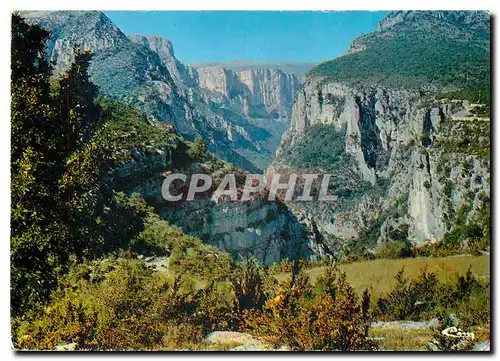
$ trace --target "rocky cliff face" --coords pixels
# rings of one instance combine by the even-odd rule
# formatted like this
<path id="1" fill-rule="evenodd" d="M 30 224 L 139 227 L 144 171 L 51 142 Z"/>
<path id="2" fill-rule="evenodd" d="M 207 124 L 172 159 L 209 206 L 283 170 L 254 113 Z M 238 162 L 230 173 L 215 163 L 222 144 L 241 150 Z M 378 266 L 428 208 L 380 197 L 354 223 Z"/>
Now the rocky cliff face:
<path id="1" fill-rule="evenodd" d="M 57 69 L 64 69 L 70 66 L 74 59 L 73 46 L 78 45 L 83 49 L 91 49 L 94 51 L 106 50 L 114 48 L 127 42 L 127 38 L 103 13 L 95 11 L 81 12 L 49 11 L 29 11 L 20 13 L 27 21 L 36 22 L 45 28 L 51 30 L 51 35 L 46 44 L 48 59 L 56 64 Z M 67 31 L 65 24 L 71 24 L 75 31 Z"/>
<path id="2" fill-rule="evenodd" d="M 330 216 L 325 216 L 323 207 L 319 207 L 317 216 L 314 208 L 308 210 L 299 204 L 291 205 L 296 211 L 307 213 L 302 218 L 312 218 L 324 233 L 346 240 L 358 236 L 358 232 L 367 226 L 370 221 L 400 202 L 405 212 L 396 218 L 390 216 L 385 219 L 385 223 L 406 223 L 408 239 L 417 244 L 421 244 L 426 240 L 439 240 L 449 228 L 448 212 L 454 214 L 467 202 L 477 203 L 473 200 L 481 194 L 489 196 L 489 163 L 487 158 L 476 158 L 472 155 L 462 154 L 448 154 L 432 141 L 452 137 L 457 141 L 466 134 L 456 134 L 456 125 L 451 122 L 452 107 L 448 105 L 429 104 L 416 92 L 376 88 L 368 89 L 353 89 L 337 83 L 324 83 L 312 78 L 300 93 L 294 106 L 291 127 L 285 134 L 275 162 L 270 171 L 277 171 L 287 164 L 287 151 L 297 143 L 303 140 L 308 128 L 318 124 L 327 125 L 343 133 L 345 154 L 351 155 L 355 161 L 353 165 L 362 180 L 368 181 L 373 187 L 368 190 L 346 210 L 336 211 L 334 207 L 326 209 Z M 449 181 L 456 184 L 451 209 L 446 208 L 451 196 L 444 191 Z M 473 166 L 465 178 L 454 178 L 453 174 L 462 174 L 465 168 Z M 478 128 L 488 128 L 487 124 L 467 125 L 472 132 Z M 450 167 L 450 174 L 443 174 L 443 165 Z M 476 184 L 473 180 L 479 177 L 482 181 Z M 347 172 L 344 168 L 337 172 Z M 385 184 L 384 188 L 377 184 Z"/>
<path id="3" fill-rule="evenodd" d="M 197 67 L 195 71 L 199 86 L 206 91 L 208 96 L 216 102 L 223 102 L 230 106 L 237 112 L 253 118 L 260 118 L 275 119 L 287 122 L 291 115 L 291 109 L 296 91 L 300 88 L 300 83 L 295 75 L 285 73 L 279 69 L 250 69 L 235 71 L 222 67 Z"/>
<path id="4" fill-rule="evenodd" d="M 143 110 L 149 119 L 171 122 L 179 133 L 184 134 L 191 137 L 198 132 L 208 131 L 209 125 L 205 124 L 197 124 L 193 121 L 199 118 L 191 104 L 180 94 L 172 77 L 160 55 L 149 48 L 133 42 L 118 29 L 103 13 L 95 11 L 65 11 L 43 12 L 34 11 L 21 13 L 28 21 L 36 23 L 52 31 L 47 43 L 47 54 L 54 63 L 56 73 L 63 71 L 70 65 L 74 57 L 74 47 L 94 52 L 93 59 L 89 71 L 92 81 L 98 85 L 101 92 L 106 96 L 118 99 L 139 107 Z"/>
<path id="5" fill-rule="evenodd" d="M 301 171 L 336 174 L 335 185 L 339 199 L 325 204 L 292 202 L 287 204 L 299 220 L 308 227 L 318 230 L 313 236 L 312 252 L 318 254 L 340 253 L 349 241 L 376 242 L 408 240 L 417 245 L 430 241 L 439 241 L 462 222 L 478 222 L 478 214 L 490 197 L 489 122 L 467 122 L 454 120 L 452 114 L 464 108 L 461 102 L 440 103 L 434 93 L 412 88 L 392 88 L 376 84 L 362 85 L 336 81 L 334 75 L 328 78 L 311 75 L 299 92 L 293 107 L 290 126 L 284 135 L 275 159 L 268 172 Z M 329 132 L 341 134 L 337 139 L 341 148 L 340 158 L 349 159 L 350 164 L 345 161 L 319 166 L 305 160 L 314 159 L 315 153 L 308 154 L 324 140 L 314 130 L 321 126 L 321 133 Z M 400 17 L 414 19 L 411 15 L 390 14 L 378 28 L 387 29 L 403 21 Z M 353 54 L 363 50 L 364 43 L 360 41 L 350 50 Z M 297 157 L 297 150 L 309 155 Z M 335 143 L 328 146 L 334 152 Z M 370 243 L 367 247 L 375 247 L 377 243 Z"/>
<path id="6" fill-rule="evenodd" d="M 130 35 L 128 38 L 133 42 L 141 45 L 149 49 L 158 55 L 161 61 L 166 67 L 172 79 L 181 95 L 186 96 L 186 89 L 193 87 L 195 83 L 193 79 L 192 69 L 180 62 L 175 56 L 173 44 L 167 39 L 159 36 L 139 35 Z"/>
<path id="7" fill-rule="evenodd" d="M 77 42 L 95 53 L 90 71 L 92 79 L 105 95 L 123 100 L 140 108 L 153 125 L 156 121 L 171 122 L 178 133 L 190 139 L 199 133 L 208 141 L 212 152 L 249 170 L 266 167 L 282 134 L 290 122 L 268 172 L 303 172 L 332 174 L 331 192 L 339 198 L 326 202 L 288 202 L 285 208 L 273 203 L 217 204 L 208 200 L 194 202 L 163 212 L 159 190 L 161 181 L 160 171 L 170 159 L 165 149 L 158 149 L 146 157 L 140 152 L 120 168 L 116 176 L 128 179 L 137 173 L 154 173 L 156 177 L 138 180 L 130 191 L 138 191 L 158 207 L 163 216 L 186 231 L 228 251 L 237 257 L 255 256 L 264 263 L 311 254 L 315 256 L 340 253 L 354 240 L 368 248 L 375 248 L 377 243 L 408 240 L 417 245 L 430 241 L 438 241 L 461 225 L 477 222 L 490 198 L 489 123 L 453 119 L 453 114 L 464 109 L 462 102 L 438 102 L 446 82 L 477 86 L 489 64 L 483 60 L 489 38 L 489 23 L 484 23 L 484 13 L 462 14 L 391 13 L 381 23 L 377 32 L 366 35 L 354 41 L 349 54 L 312 70 L 301 89 L 296 77 L 277 69 L 233 69 L 217 66 L 191 68 L 178 61 L 169 40 L 147 36 L 126 36 L 102 14 L 97 12 L 26 13 L 28 20 L 37 22 L 53 30 L 47 51 L 60 70 L 71 62 L 72 45 Z M 421 72 L 422 48 L 445 53 L 429 66 L 444 73 L 433 71 L 431 80 Z M 449 49 L 473 49 L 479 51 L 466 59 L 483 59 L 478 63 L 465 62 Z M 457 77 L 449 67 L 461 63 Z M 453 39 L 440 49 L 443 39 Z M 360 82 L 358 72 L 367 76 Z M 359 71 L 346 74 L 345 68 Z M 398 47 L 391 46 L 394 39 L 398 40 Z M 419 47 L 410 46 L 413 38 Z"/>
<path id="8" fill-rule="evenodd" d="M 275 202 L 255 201 L 243 203 L 237 203 L 217 204 L 209 199 L 195 202 L 186 203 L 174 212 L 164 212 L 163 216 L 172 223 L 180 226 L 184 232 L 199 237 L 209 243 L 229 253 L 237 260 L 255 258 L 263 264 L 270 264 L 285 259 L 308 258 L 310 254 L 303 228 L 291 212 L 279 208 Z"/>
<path id="9" fill-rule="evenodd" d="M 197 237 L 229 253 L 237 260 L 254 258 L 263 264 L 270 264 L 285 259 L 308 258 L 311 254 L 308 244 L 307 232 L 290 211 L 274 202 L 258 199 L 247 202 L 214 202 L 209 194 L 192 202 L 170 203 L 163 199 L 160 192 L 165 175 L 165 169 L 180 169 L 188 173 L 211 173 L 204 164 L 184 162 L 180 163 L 177 159 L 182 152 L 183 142 L 173 139 L 168 141 L 166 146 L 149 146 L 143 149 L 122 150 L 122 154 L 129 154 L 113 172 L 112 178 L 116 185 L 115 190 L 139 194 L 153 206 L 161 217 L 190 235 Z M 211 174 L 215 177 L 220 176 L 228 165 L 214 159 L 204 159 L 209 165 L 217 170 Z"/>

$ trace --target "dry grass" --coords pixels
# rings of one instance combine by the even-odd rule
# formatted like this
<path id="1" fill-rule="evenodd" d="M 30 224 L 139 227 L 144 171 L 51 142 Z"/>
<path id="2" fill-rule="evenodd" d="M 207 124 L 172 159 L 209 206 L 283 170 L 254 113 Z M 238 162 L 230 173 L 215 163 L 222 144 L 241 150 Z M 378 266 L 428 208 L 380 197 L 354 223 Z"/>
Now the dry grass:
<path id="1" fill-rule="evenodd" d="M 426 351 L 425 345 L 433 339 L 433 331 L 428 329 L 407 329 L 387 327 L 372 327 L 370 331 L 371 336 L 381 338 L 379 341 L 379 346 L 381 350 L 394 351 Z"/>
<path id="2" fill-rule="evenodd" d="M 399 270 L 404 266 L 406 277 L 415 278 L 420 274 L 421 269 L 427 265 L 429 272 L 434 272 L 438 275 L 439 280 L 446 283 L 451 282 L 455 282 L 458 274 L 462 275 L 465 274 L 470 264 L 473 275 L 481 279 L 488 277 L 490 272 L 490 256 L 453 256 L 440 258 L 438 257 L 395 259 L 379 259 L 371 261 L 364 261 L 348 264 L 340 265 L 340 269 L 346 273 L 347 280 L 354 288 L 359 293 L 363 292 L 365 288 L 368 288 L 374 300 L 383 294 L 391 291 L 395 283 L 394 278 Z M 313 284 L 323 272 L 323 267 L 317 267 L 306 270 Z M 289 276 L 288 272 L 276 275 L 277 279 L 282 280 Z"/>

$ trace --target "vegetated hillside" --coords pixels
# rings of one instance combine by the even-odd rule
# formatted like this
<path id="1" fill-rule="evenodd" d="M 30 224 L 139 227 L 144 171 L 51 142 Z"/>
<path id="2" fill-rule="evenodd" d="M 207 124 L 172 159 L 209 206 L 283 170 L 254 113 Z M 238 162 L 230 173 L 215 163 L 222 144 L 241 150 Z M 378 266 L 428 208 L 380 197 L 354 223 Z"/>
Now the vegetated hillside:
<path id="1" fill-rule="evenodd" d="M 118 102 L 98 98 L 99 90 L 89 79 L 88 70 L 92 55 L 87 52 L 76 53 L 74 61 L 65 73 L 50 82 L 51 68 L 45 56 L 45 42 L 50 34 L 39 27 L 26 24 L 20 16 L 12 15 L 11 125 L 12 129 L 11 168 L 11 311 L 13 316 L 24 315 L 50 298 L 60 279 L 72 265 L 116 254 L 121 249 L 144 254 L 169 255 L 180 268 L 185 261 L 194 263 L 216 254 L 222 259 L 230 257 L 197 239 L 186 235 L 160 218 L 144 199 L 144 195 L 127 193 L 127 187 L 147 181 L 161 181 L 161 175 L 168 166 L 177 169 L 199 163 L 201 157 L 216 167 L 227 164 L 208 154 L 192 154 L 188 145 L 163 124 L 156 126 L 147 123 L 138 110 Z"/>
<path id="2" fill-rule="evenodd" d="M 409 14 L 391 14 L 381 22 L 377 31 L 353 41 L 349 53 L 333 60 L 319 65 L 309 72 L 314 76 L 321 76 L 355 85 L 376 83 L 381 86 L 428 89 L 433 90 L 446 88 L 451 89 L 475 89 L 476 102 L 487 102 L 489 98 L 490 70 L 490 25 L 489 14 L 482 12 L 443 12 L 439 14 L 432 12 L 414 12 Z"/>

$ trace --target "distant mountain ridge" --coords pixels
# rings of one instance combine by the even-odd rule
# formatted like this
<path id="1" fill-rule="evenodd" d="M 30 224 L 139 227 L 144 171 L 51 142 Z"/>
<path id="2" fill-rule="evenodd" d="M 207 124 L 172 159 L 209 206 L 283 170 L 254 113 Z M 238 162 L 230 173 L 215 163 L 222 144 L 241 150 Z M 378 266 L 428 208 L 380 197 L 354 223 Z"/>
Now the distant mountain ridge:
<path id="1" fill-rule="evenodd" d="M 253 69 L 279 69 L 286 73 L 294 74 L 299 78 L 304 75 L 318 63 L 306 62 L 283 61 L 279 62 L 261 62 L 246 60 L 235 60 L 237 61 L 225 62 L 206 62 L 189 65 L 195 68 L 216 67 L 221 67 L 233 70 L 234 71 L 239 71 Z"/>

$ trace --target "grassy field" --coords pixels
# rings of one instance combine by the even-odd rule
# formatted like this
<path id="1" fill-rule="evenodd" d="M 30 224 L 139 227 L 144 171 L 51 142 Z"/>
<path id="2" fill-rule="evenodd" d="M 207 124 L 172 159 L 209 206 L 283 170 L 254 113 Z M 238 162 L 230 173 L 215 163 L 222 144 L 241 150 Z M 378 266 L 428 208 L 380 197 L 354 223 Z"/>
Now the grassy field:
<path id="1" fill-rule="evenodd" d="M 347 281 L 355 288 L 358 293 L 362 293 L 367 287 L 372 295 L 373 299 L 377 299 L 381 295 L 391 291 L 395 283 L 394 278 L 399 270 L 404 266 L 406 277 L 415 278 L 420 274 L 421 269 L 427 265 L 429 272 L 435 272 L 441 282 L 454 282 L 458 275 L 462 275 L 466 273 L 469 265 L 473 274 L 480 279 L 488 279 L 490 272 L 490 256 L 465 256 L 456 256 L 440 258 L 434 257 L 424 258 L 388 259 L 379 259 L 371 261 L 365 261 L 348 264 L 340 265 L 340 269 L 346 273 Z M 322 266 L 305 270 L 313 282 L 324 272 Z M 275 276 L 280 280 L 284 280 L 290 274 L 282 273 Z"/>
<path id="2" fill-rule="evenodd" d="M 433 331 L 429 329 L 404 329 L 389 327 L 372 327 L 370 331 L 370 335 L 379 339 L 379 345 L 380 349 L 388 351 L 405 351 L 409 350 L 416 351 L 426 351 L 425 345 L 433 339 Z"/>

